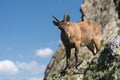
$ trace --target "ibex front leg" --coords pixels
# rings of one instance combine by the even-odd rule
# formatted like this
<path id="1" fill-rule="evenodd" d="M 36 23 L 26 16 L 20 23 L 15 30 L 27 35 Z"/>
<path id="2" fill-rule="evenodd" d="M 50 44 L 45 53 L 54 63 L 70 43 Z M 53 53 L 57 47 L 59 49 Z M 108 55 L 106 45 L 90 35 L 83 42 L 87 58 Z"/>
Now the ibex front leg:
<path id="1" fill-rule="evenodd" d="M 71 48 L 67 47 L 66 48 L 66 68 L 70 68 L 70 64 L 69 63 L 71 55 Z"/>
<path id="2" fill-rule="evenodd" d="M 70 49 L 67 45 L 67 48 L 65 45 L 66 53 L 66 66 L 62 72 L 61 71 L 61 75 L 63 75 L 63 76 L 67 73 L 66 69 L 69 68 L 70 68 L 69 61 L 70 61 L 71 51 L 71 47 Z"/>

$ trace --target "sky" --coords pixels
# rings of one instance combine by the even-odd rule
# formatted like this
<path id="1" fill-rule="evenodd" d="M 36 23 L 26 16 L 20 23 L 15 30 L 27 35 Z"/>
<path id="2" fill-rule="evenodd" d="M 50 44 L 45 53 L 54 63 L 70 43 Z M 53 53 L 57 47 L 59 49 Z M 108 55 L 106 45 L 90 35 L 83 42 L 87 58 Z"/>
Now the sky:
<path id="1" fill-rule="evenodd" d="M 83 2 L 80 0 L 0 0 L 0 80 L 43 80 L 44 74 L 45 69 L 52 57 L 52 56 L 59 46 L 60 42 L 61 44 L 60 37 L 60 30 L 52 23 L 53 19 L 52 16 L 56 16 L 58 19 L 62 20 L 63 18 L 64 13 L 65 13 L 69 14 L 71 18 L 71 22 L 75 22 L 79 21 L 81 17 L 80 10 L 80 4 Z"/>

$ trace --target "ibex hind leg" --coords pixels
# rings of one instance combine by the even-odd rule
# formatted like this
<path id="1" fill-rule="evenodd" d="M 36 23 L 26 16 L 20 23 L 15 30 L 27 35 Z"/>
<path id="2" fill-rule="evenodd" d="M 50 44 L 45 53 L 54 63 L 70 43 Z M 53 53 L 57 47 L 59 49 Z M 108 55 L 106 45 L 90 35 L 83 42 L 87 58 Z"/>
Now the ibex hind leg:
<path id="1" fill-rule="evenodd" d="M 78 57 L 80 46 L 79 42 L 78 44 L 77 42 L 75 45 L 75 68 L 78 69 L 79 64 Z"/>
<path id="2" fill-rule="evenodd" d="M 96 50 L 96 54 L 99 50 L 100 48 L 100 40 L 94 39 L 93 42 L 97 51 Z"/>
<path id="3" fill-rule="evenodd" d="M 94 56 L 96 53 L 96 48 L 93 42 L 91 41 L 87 46 L 87 47 L 93 54 Z"/>

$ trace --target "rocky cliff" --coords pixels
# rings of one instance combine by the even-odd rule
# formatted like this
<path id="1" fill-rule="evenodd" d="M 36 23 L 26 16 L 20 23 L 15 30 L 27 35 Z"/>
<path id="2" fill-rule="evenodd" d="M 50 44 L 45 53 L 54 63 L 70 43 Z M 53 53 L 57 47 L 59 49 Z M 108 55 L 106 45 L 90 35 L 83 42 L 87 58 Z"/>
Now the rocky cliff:
<path id="1" fill-rule="evenodd" d="M 44 80 L 120 80 L 120 35 L 120 29 L 119 31 L 120 25 L 120 0 L 84 0 L 82 5 L 81 6 L 80 11 L 82 12 L 83 16 L 82 15 L 82 20 L 92 20 L 97 22 L 101 24 L 103 28 L 102 32 L 102 36 L 101 41 L 102 46 L 100 50 L 97 54 L 96 56 L 93 56 L 91 52 L 85 47 L 80 48 L 79 61 L 83 61 L 82 62 L 78 67 L 78 70 L 73 67 L 63 72 L 63 70 L 65 67 L 66 62 L 65 49 L 63 45 L 61 44 L 58 49 L 53 56 L 49 64 L 46 69 L 45 74 Z M 74 65 L 74 60 L 75 62 L 74 53 L 74 49 L 72 50 L 71 65 L 75 66 Z"/>

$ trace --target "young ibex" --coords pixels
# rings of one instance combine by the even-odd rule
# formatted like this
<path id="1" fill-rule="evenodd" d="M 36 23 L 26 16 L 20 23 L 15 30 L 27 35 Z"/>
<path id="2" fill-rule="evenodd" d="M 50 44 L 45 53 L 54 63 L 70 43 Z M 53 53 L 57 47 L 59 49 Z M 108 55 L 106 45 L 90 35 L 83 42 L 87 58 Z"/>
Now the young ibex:
<path id="1" fill-rule="evenodd" d="M 86 45 L 91 52 L 95 55 L 100 48 L 100 44 L 101 30 L 101 26 L 98 24 L 92 21 L 83 21 L 76 23 L 70 22 L 70 16 L 68 15 L 66 16 L 65 14 L 64 17 L 62 21 L 60 21 L 55 17 L 54 16 L 52 17 L 56 20 L 53 20 L 53 24 L 57 26 L 58 26 L 58 27 L 61 31 L 61 39 L 65 47 L 66 51 L 66 68 L 67 68 L 69 64 L 68 63 L 70 59 L 71 53 L 71 48 L 75 48 L 75 59 L 76 61 L 75 66 L 77 69 L 78 61 L 78 55 L 80 47 L 80 46 L 84 46 Z"/>

